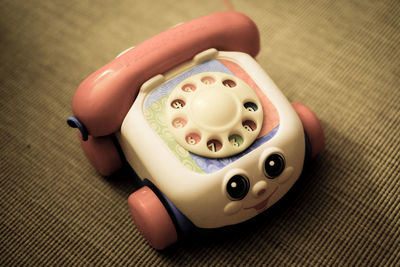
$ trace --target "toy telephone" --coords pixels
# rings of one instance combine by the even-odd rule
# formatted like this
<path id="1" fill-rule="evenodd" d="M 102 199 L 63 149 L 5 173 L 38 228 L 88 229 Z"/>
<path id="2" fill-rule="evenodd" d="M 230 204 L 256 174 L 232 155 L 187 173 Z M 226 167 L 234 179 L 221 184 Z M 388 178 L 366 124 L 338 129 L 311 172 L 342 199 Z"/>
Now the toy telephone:
<path id="1" fill-rule="evenodd" d="M 199 18 L 172 28 L 152 38 L 129 50 L 98 70 L 81 83 L 74 96 L 72 105 L 74 116 L 67 119 L 69 126 L 79 129 L 82 148 L 91 163 L 102 175 L 110 175 L 122 166 L 119 146 L 127 161 L 137 173 L 144 186 L 129 197 L 128 204 L 135 224 L 152 246 L 161 250 L 194 228 L 216 228 L 241 222 L 257 215 L 281 198 L 300 176 L 306 157 L 318 154 L 324 148 L 324 135 L 318 119 L 305 105 L 297 103 L 291 105 L 254 59 L 259 51 L 259 35 L 256 25 L 245 15 L 231 11 L 224 11 Z"/>

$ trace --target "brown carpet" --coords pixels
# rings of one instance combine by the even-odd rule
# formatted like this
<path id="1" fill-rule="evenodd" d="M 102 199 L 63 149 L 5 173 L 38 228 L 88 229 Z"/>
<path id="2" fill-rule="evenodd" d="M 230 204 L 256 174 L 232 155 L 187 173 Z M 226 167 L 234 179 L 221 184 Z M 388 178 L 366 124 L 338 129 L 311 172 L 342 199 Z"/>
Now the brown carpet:
<path id="1" fill-rule="evenodd" d="M 379 265 L 398 265 L 400 260 L 400 10 L 399 1 L 346 0 L 284 1 L 232 1 L 236 10 L 245 13 L 257 23 L 261 34 L 261 51 L 257 59 L 289 99 L 307 104 L 321 119 L 326 132 L 327 148 L 286 197 L 265 213 L 243 225 L 178 244 L 162 252 L 155 251 L 145 242 L 131 222 L 126 203 L 127 197 L 137 187 L 128 169 L 110 178 L 102 178 L 88 163 L 81 150 L 74 130 L 67 127 L 65 120 L 71 114 L 71 99 L 78 84 L 91 73 L 112 59 L 120 52 L 178 23 L 223 9 L 222 1 L 74 1 L 11 1 L 2 1 L 0 12 L 0 230 L 0 265 L 76 265 L 91 264 L 96 266 L 145 264 L 200 265 L 332 265 L 336 266 Z"/>

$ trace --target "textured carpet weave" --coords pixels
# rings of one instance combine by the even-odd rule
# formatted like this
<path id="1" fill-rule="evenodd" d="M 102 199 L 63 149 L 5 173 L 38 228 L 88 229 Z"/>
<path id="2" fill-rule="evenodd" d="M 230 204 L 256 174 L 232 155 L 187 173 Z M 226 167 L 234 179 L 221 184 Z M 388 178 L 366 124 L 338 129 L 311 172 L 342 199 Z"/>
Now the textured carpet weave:
<path id="1" fill-rule="evenodd" d="M 76 88 L 83 79 L 127 48 L 139 43 L 176 24 L 224 9 L 221 1 L 74 1 L 7 1 L 2 1 L 0 12 L 0 266 L 32 265 L 166 265 L 319 265 L 352 266 L 367 265 L 396 266 L 400 262 L 400 1 L 345 0 L 281 1 L 232 1 L 235 10 L 245 13 L 257 23 L 261 36 L 261 51 L 257 59 L 290 101 L 302 102 L 311 107 L 321 120 L 326 133 L 326 149 L 313 163 L 289 193 L 268 211 L 242 225 L 177 244 L 162 252 L 155 251 L 145 242 L 131 221 L 125 201 L 137 186 L 128 167 L 112 177 L 102 178 L 88 162 L 81 151 L 75 131 L 67 127 L 65 119 L 72 114 L 71 101 Z"/>

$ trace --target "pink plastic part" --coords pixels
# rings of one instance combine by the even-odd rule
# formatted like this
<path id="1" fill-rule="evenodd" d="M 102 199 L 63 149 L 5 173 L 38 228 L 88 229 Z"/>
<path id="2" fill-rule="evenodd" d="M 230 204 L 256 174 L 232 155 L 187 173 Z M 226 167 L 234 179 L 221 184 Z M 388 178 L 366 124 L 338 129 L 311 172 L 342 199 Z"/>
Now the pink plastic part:
<path id="1" fill-rule="evenodd" d="M 131 106 L 141 85 L 150 78 L 166 71 L 190 59 L 196 54 L 210 48 L 215 48 L 219 50 L 245 52 L 254 57 L 258 54 L 260 46 L 258 29 L 252 20 L 240 13 L 232 11 L 225 11 L 216 13 L 196 19 L 172 28 L 140 44 L 96 71 L 80 84 L 74 96 L 72 106 L 74 114 L 86 127 L 91 136 L 106 136 L 118 131 L 126 114 Z"/>
<path id="2" fill-rule="evenodd" d="M 319 120 L 313 112 L 308 107 L 301 103 L 292 103 L 293 107 L 302 121 L 303 127 L 307 135 L 311 145 L 311 158 L 313 158 L 321 152 L 322 152 L 325 146 L 325 137 L 324 132 Z"/>
<path id="3" fill-rule="evenodd" d="M 131 194 L 128 200 L 128 206 L 134 222 L 136 226 L 141 233 L 151 245 L 153 248 L 160 250 L 176 242 L 178 238 L 174 225 L 168 213 L 163 205 L 156 195 L 149 187 L 146 186 Z"/>
<path id="4" fill-rule="evenodd" d="M 89 136 L 87 141 L 80 140 L 82 148 L 86 156 L 90 162 L 97 170 L 101 174 L 105 176 L 110 175 L 117 171 L 122 167 L 122 163 L 121 158 L 112 138 L 112 136 L 99 137 L 95 137 Z"/>

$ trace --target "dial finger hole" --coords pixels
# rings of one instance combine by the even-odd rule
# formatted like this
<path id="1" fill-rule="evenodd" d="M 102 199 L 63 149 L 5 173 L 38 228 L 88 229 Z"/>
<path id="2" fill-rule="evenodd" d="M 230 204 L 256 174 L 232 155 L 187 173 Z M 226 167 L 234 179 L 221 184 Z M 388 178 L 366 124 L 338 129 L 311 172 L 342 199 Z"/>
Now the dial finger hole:
<path id="1" fill-rule="evenodd" d="M 234 134 L 228 137 L 229 141 L 232 145 L 232 146 L 236 147 L 240 147 L 243 143 L 243 139 L 240 135 Z"/>
<path id="2" fill-rule="evenodd" d="M 231 88 L 236 87 L 236 85 L 235 81 L 228 79 L 227 79 L 222 82 L 224 86 Z"/>
<path id="3" fill-rule="evenodd" d="M 171 107 L 175 109 L 181 109 L 185 106 L 185 102 L 182 100 L 180 99 L 176 99 L 171 102 Z"/>
<path id="4" fill-rule="evenodd" d="M 183 128 L 186 124 L 186 120 L 182 118 L 177 118 L 173 120 L 172 123 L 173 127 L 176 128 Z"/>
<path id="5" fill-rule="evenodd" d="M 258 110 L 258 106 L 255 103 L 251 102 L 246 102 L 244 105 L 245 109 L 250 112 L 254 112 Z"/>
<path id="6" fill-rule="evenodd" d="M 196 86 L 192 84 L 185 84 L 181 87 L 182 91 L 183 91 L 188 93 L 193 92 L 196 90 Z"/>
<path id="7" fill-rule="evenodd" d="M 252 132 L 256 130 L 257 127 L 255 122 L 250 120 L 245 120 L 247 121 L 242 122 L 242 124 L 245 130 L 249 131 L 247 132 Z"/>
<path id="8" fill-rule="evenodd" d="M 199 143 L 201 139 L 200 135 L 199 135 L 195 133 L 191 133 L 187 135 L 185 139 L 186 139 L 186 142 L 190 145 L 195 145 Z"/>
<path id="9" fill-rule="evenodd" d="M 207 147 L 210 151 L 214 152 L 218 152 L 222 148 L 222 144 L 219 140 L 215 139 L 214 139 L 207 141 Z"/>
<path id="10" fill-rule="evenodd" d="M 206 76 L 202 78 L 201 77 L 201 82 L 208 85 L 214 83 L 215 81 L 216 80 L 212 77 L 210 76 Z"/>

